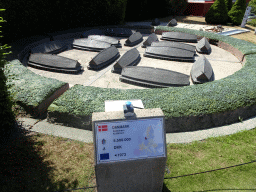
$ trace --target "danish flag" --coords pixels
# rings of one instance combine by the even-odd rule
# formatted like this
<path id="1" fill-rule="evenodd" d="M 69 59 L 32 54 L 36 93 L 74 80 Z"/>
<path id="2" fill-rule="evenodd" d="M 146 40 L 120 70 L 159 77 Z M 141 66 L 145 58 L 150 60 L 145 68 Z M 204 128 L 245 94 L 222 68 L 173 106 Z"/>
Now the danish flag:
<path id="1" fill-rule="evenodd" d="M 98 130 L 99 132 L 108 131 L 108 125 L 100 125 L 102 126 L 98 126 Z"/>

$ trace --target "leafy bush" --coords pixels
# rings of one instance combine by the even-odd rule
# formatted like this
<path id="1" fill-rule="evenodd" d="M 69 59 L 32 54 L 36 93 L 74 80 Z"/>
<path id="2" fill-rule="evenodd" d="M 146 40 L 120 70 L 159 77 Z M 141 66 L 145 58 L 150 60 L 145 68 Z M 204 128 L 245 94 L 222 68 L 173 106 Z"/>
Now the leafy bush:
<path id="1" fill-rule="evenodd" d="M 187 7 L 188 3 L 187 0 L 170 0 L 169 3 L 169 14 L 172 15 L 183 15 L 183 13 Z"/>
<path id="2" fill-rule="evenodd" d="M 249 5 L 252 9 L 251 8 L 251 13 L 255 13 L 256 15 L 256 0 L 250 0 L 249 3 L 248 7 Z"/>
<path id="3" fill-rule="evenodd" d="M 216 0 L 211 6 L 209 10 L 206 14 L 205 17 L 205 21 L 210 24 L 226 24 L 228 20 L 228 14 L 225 2 L 224 0 Z"/>
<path id="4" fill-rule="evenodd" d="M 0 120 L 1 130 L 0 140 L 1 142 L 8 137 L 14 127 L 15 117 L 15 116 L 12 109 L 13 104 L 14 104 L 11 98 L 11 96 L 9 92 L 8 91 L 6 83 L 7 80 L 5 75 L 4 72 L 4 67 L 6 63 L 5 56 L 7 53 L 4 51 L 9 47 L 6 45 L 2 46 L 1 44 L 0 46 L 0 91 L 1 89 L 0 96 Z M 4 22 L 3 18 L 1 16 L 0 18 L 0 22 Z M 0 11 L 4 11 L 4 9 L 0 9 Z"/>
<path id="5" fill-rule="evenodd" d="M 231 10 L 232 6 L 233 5 L 232 0 L 225 0 L 225 4 L 228 12 Z"/>
<path id="6" fill-rule="evenodd" d="M 8 43 L 13 40 L 14 40 L 35 35 L 42 35 L 46 33 L 81 27 L 86 27 L 102 25 L 118 24 L 124 22 L 125 12 L 125 8 L 127 0 L 101 0 L 87 1 L 69 0 L 61 1 L 43 0 L 45 1 L 37 0 L 28 0 L 24 1 L 10 0 L 0 0 L 0 4 L 8 9 L 4 14 L 4 18 L 9 21 L 3 26 L 5 28 L 4 32 L 5 40 Z"/>
<path id="7" fill-rule="evenodd" d="M 246 8 L 246 0 L 236 0 L 236 1 L 229 12 L 228 11 L 228 15 L 230 18 L 232 23 L 236 25 L 240 25 L 242 22 Z"/>
<path id="8" fill-rule="evenodd" d="M 141 1 L 135 0 L 128 0 L 127 3 L 126 10 L 125 21 L 138 21 L 163 17 L 168 15 L 169 4 L 168 0 L 160 0 L 156 2 L 157 1 L 145 0 Z"/>

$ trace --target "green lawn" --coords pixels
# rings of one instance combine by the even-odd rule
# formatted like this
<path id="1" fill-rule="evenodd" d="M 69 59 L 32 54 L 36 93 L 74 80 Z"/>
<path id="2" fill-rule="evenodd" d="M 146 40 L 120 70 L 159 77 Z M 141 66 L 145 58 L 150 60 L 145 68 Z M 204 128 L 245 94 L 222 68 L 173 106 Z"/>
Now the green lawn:
<path id="1" fill-rule="evenodd" d="M 14 141 L 0 153 L 0 162 L 1 166 L 0 173 L 1 180 L 0 191 L 8 192 L 25 191 L 35 191 L 40 192 L 79 188 L 96 185 L 93 160 L 93 143 L 89 144 L 59 137 L 52 136 L 41 134 L 31 134 L 33 135 L 23 137 Z M 170 174 L 166 172 L 165 177 L 172 177 L 189 174 L 221 168 L 243 163 L 249 162 L 256 159 L 256 129 L 240 132 L 233 135 L 207 139 L 186 144 L 169 144 L 167 147 L 167 164 Z M 243 189 L 254 189 L 256 192 L 256 162 L 250 164 L 213 172 L 190 176 L 172 179 L 165 179 L 164 184 L 163 191 L 202 191 L 222 189 L 234 189 L 227 191 L 233 191 L 240 188 L 239 192 Z M 86 191 L 95 191 L 93 188 Z"/>

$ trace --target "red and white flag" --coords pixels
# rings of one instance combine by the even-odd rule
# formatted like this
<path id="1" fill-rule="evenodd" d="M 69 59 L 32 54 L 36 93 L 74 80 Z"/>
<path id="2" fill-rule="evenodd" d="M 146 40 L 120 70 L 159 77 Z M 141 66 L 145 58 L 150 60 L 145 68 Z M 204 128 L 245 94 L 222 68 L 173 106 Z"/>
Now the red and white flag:
<path id="1" fill-rule="evenodd" d="M 99 132 L 108 131 L 108 125 L 100 125 L 99 127 L 98 125 L 98 130 Z"/>

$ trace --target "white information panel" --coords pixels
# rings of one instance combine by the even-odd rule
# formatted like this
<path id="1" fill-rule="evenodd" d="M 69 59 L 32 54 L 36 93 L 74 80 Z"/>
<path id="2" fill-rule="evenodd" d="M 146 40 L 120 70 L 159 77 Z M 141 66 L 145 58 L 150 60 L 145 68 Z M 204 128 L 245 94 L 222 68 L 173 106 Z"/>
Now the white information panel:
<path id="1" fill-rule="evenodd" d="M 163 127 L 163 118 L 153 118 L 149 119 L 142 119 L 136 120 L 118 121 L 95 123 L 96 144 L 97 156 L 97 163 L 104 163 L 114 161 L 126 160 L 143 158 L 152 157 L 161 157 L 165 156 L 164 128 Z"/>

